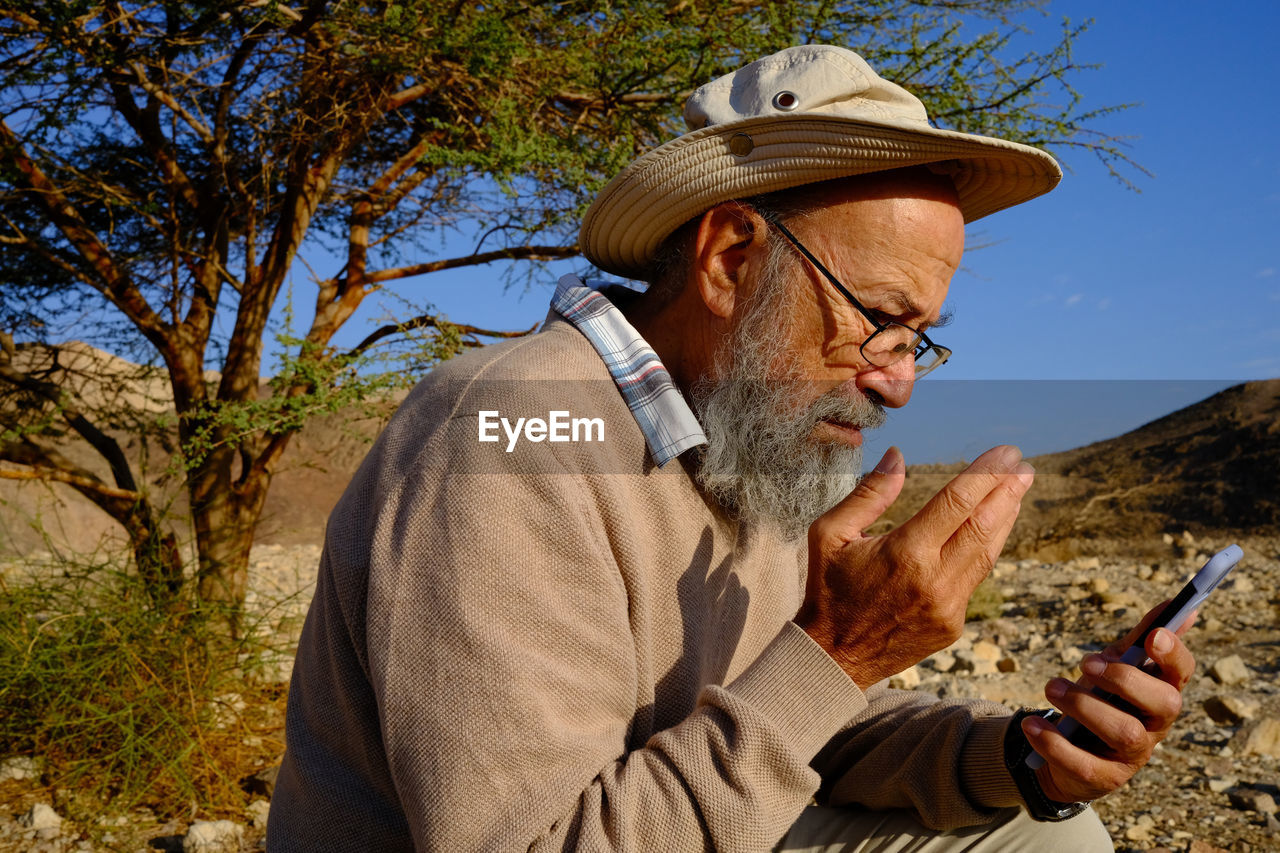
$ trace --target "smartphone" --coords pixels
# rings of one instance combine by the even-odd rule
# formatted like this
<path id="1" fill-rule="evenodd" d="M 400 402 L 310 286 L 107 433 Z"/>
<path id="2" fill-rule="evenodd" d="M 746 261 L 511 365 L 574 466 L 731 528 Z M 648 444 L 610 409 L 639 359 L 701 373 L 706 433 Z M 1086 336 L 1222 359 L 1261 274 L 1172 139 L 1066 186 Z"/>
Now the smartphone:
<path id="1" fill-rule="evenodd" d="M 1145 652 L 1145 640 L 1155 630 L 1163 627 L 1176 632 L 1243 557 L 1243 551 L 1238 545 L 1232 544 L 1213 556 L 1166 606 L 1121 657 L 1121 662 L 1140 667 L 1149 662 Z M 1059 732 L 1073 743 L 1086 749 L 1101 743 L 1099 739 L 1071 717 L 1063 717 L 1057 727 Z M 1093 694 L 1127 710 L 1127 704 L 1105 691 L 1094 687 Z M 1027 755 L 1025 764 L 1032 769 L 1037 769 L 1045 763 L 1043 757 L 1034 751 Z"/>

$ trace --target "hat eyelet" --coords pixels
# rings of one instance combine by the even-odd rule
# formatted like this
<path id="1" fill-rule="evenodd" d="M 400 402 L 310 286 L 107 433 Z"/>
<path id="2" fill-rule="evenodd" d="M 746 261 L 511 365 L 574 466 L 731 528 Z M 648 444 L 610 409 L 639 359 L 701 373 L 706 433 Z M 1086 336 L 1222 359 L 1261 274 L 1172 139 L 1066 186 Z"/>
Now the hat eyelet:
<path id="1" fill-rule="evenodd" d="M 754 142 L 748 134 L 742 133 L 735 133 L 728 141 L 728 147 L 731 153 L 737 157 L 744 158 L 750 155 L 754 149 Z"/>
<path id="2" fill-rule="evenodd" d="M 791 91 L 783 90 L 775 94 L 772 100 L 772 105 L 777 109 L 781 111 L 793 111 L 799 107 L 799 99 L 797 95 Z"/>

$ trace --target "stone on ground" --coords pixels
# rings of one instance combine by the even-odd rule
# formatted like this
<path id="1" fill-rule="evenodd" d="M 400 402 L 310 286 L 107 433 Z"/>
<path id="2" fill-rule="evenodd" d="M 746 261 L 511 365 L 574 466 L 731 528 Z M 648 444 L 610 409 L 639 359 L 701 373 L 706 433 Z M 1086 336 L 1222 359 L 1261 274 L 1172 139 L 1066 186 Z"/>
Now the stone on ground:
<path id="1" fill-rule="evenodd" d="M 1259 703 L 1233 696 L 1214 695 L 1205 700 L 1203 704 L 1206 714 L 1215 722 L 1222 725 L 1238 725 L 1256 716 Z"/>
<path id="2" fill-rule="evenodd" d="M 1256 812 L 1260 814 L 1274 814 L 1278 809 L 1273 797 L 1269 793 L 1248 788 L 1231 790 L 1228 794 L 1231 803 L 1238 809 Z"/>
<path id="3" fill-rule="evenodd" d="M 1229 685 L 1242 683 L 1251 679 L 1252 675 L 1239 655 L 1231 655 L 1217 661 L 1210 669 L 1209 673 L 1212 678 L 1220 684 Z"/>
<path id="4" fill-rule="evenodd" d="M 39 766 L 35 760 L 27 756 L 15 756 L 0 762 L 0 782 L 14 780 L 35 779 L 40 775 Z"/>
<path id="5" fill-rule="evenodd" d="M 1274 718 L 1267 718 L 1260 721 L 1256 727 L 1246 736 L 1244 747 L 1244 752 L 1276 758 L 1280 758 L 1280 719 Z"/>
<path id="6" fill-rule="evenodd" d="M 262 830 L 266 829 L 268 816 L 270 805 L 268 801 L 261 799 L 256 799 L 246 809 L 246 813 L 250 819 L 250 823 L 255 829 Z"/>
<path id="7" fill-rule="evenodd" d="M 182 844 L 183 853 L 239 853 L 244 833 L 244 827 L 229 820 L 219 820 L 217 821 L 197 821 L 190 826 Z"/>

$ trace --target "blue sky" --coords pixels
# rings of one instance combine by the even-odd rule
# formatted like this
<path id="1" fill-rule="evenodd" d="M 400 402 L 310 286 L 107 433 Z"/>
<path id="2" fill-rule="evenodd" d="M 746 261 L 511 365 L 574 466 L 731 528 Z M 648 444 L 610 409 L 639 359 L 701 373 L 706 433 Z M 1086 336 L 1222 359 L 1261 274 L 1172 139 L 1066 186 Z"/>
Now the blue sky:
<path id="1" fill-rule="evenodd" d="M 1280 55 L 1272 43 L 1280 28 L 1280 2 L 1177 3 L 1101 2 L 1052 2 L 1047 17 L 1030 16 L 1027 43 L 1052 36 L 1061 17 L 1096 20 L 1077 45 L 1076 59 L 1105 66 L 1076 79 L 1088 107 L 1134 102 L 1141 105 L 1104 120 L 1103 129 L 1132 136 L 1130 154 L 1155 177 L 1134 176 L 1140 192 L 1125 189 L 1088 153 L 1066 152 L 1067 177 L 1053 194 L 972 225 L 969 243 L 991 245 L 970 253 L 950 292 L 956 320 L 936 337 L 956 351 L 951 362 L 920 385 L 914 401 L 868 444 L 872 460 L 891 442 L 902 445 L 910 463 L 971 458 L 991 444 L 1014 440 L 1029 454 L 1073 447 L 1120 433 L 1242 380 L 1280 376 L 1280 119 L 1277 114 Z M 494 328 L 527 328 L 544 316 L 555 273 L 526 292 L 504 291 L 496 267 L 425 276 L 396 288 L 409 299 L 431 302 L 453 320 Z"/>
<path id="2" fill-rule="evenodd" d="M 951 291 L 959 322 L 950 330 L 959 360 L 947 368 L 953 378 L 1051 378 L 1236 379 L 1280 376 L 1280 161 L 1277 155 L 1276 85 L 1280 82 L 1280 62 L 1271 40 L 1280 30 L 1280 3 L 1217 3 L 1211 15 L 1202 3 L 1054 3 L 1051 11 L 1077 19 L 1093 15 L 1097 22 L 1078 47 L 1077 59 L 1104 63 L 1104 68 L 1080 80 L 1080 88 L 1097 104 L 1137 101 L 1142 105 L 1106 121 L 1116 131 L 1135 135 L 1131 154 L 1155 175 L 1138 179 L 1139 194 L 1119 188 L 1100 166 L 1079 155 L 1066 160 L 1072 171 L 1051 195 L 975 225 L 998 246 L 971 254 L 968 261 L 975 275 L 958 277 Z M 1045 358 L 1008 359 L 1003 347 L 987 344 L 993 326 L 1018 333 L 1000 340 L 1032 340 Z"/>

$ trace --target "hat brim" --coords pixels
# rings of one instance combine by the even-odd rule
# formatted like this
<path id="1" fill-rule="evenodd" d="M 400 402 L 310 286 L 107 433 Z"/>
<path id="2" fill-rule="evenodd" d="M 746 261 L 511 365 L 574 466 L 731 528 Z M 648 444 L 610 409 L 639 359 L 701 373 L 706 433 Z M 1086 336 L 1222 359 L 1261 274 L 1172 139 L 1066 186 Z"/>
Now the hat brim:
<path id="1" fill-rule="evenodd" d="M 638 158 L 608 184 L 585 214 L 579 237 L 582 253 L 600 269 L 629 278 L 644 278 L 662 241 L 684 223 L 720 203 L 812 183 L 871 172 L 955 160 L 952 175 L 966 223 L 1049 192 L 1059 181 L 1062 173 L 1055 159 L 1041 150 L 1014 142 L 907 123 L 879 123 L 836 117 L 770 116 L 704 128 L 670 141 Z M 730 151 L 730 138 L 747 133 L 753 146 L 745 157 Z"/>

